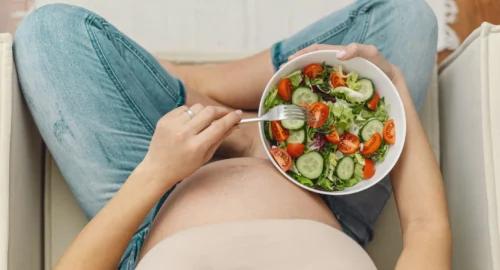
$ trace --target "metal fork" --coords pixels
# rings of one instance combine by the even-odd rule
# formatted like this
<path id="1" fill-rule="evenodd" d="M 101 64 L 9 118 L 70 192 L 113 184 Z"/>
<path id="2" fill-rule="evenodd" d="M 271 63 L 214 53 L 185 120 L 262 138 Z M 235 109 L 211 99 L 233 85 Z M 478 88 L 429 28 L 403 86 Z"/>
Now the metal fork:
<path id="1" fill-rule="evenodd" d="M 243 119 L 239 123 L 246 123 L 262 121 L 266 121 L 289 120 L 299 120 L 306 121 L 311 118 L 307 109 L 296 105 L 280 105 L 273 108 L 268 112 L 260 117 Z"/>

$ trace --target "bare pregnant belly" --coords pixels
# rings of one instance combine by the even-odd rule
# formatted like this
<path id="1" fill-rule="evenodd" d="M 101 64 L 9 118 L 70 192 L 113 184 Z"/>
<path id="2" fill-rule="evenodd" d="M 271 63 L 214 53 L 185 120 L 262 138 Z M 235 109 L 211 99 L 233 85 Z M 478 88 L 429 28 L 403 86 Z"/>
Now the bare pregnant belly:
<path id="1" fill-rule="evenodd" d="M 268 160 L 251 158 L 242 158 L 219 161 L 205 166 L 176 187 L 158 214 L 153 224 L 141 251 L 141 257 L 156 244 L 168 236 L 186 229 L 203 225 L 239 220 L 262 219 L 308 219 L 318 221 L 332 226 L 340 230 L 340 225 L 326 205 L 319 196 L 304 190 L 284 178 L 273 166 Z"/>

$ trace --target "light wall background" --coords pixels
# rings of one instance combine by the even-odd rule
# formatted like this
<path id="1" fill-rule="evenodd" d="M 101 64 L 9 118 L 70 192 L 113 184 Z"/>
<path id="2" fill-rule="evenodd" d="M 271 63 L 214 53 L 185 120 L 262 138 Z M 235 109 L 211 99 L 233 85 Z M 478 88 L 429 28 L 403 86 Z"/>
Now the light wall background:
<path id="1" fill-rule="evenodd" d="M 219 59 L 223 57 L 231 58 L 250 54 L 269 47 L 272 43 L 289 36 L 331 12 L 354 2 L 354 0 L 311 0 L 307 1 L 287 0 L 125 0 L 0 0 L 1 8 L 7 3 L 7 9 L 0 8 L 0 29 L 5 27 L 5 10 L 10 13 L 7 28 L 9 32 L 13 32 L 18 21 L 31 6 L 34 1 L 36 6 L 62 2 L 85 7 L 101 15 L 154 54 L 165 54 L 184 59 L 188 57 L 196 58 L 201 55 Z M 426 0 L 434 10 L 439 22 L 439 51 L 448 48 L 453 49 L 459 44 L 455 34 L 447 24 L 454 21 L 457 10 L 453 0 Z"/>

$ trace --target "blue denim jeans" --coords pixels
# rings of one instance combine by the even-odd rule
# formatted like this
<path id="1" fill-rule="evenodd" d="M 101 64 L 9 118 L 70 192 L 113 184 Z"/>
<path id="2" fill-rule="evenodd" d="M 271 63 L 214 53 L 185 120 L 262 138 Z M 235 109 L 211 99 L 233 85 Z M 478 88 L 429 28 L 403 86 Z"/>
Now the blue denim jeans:
<path id="1" fill-rule="evenodd" d="M 184 103 L 185 89 L 182 82 L 168 73 L 151 55 L 99 16 L 85 9 L 61 4 L 44 6 L 35 11 L 21 24 L 15 36 L 14 47 L 15 59 L 21 86 L 27 103 L 43 138 L 86 216 L 90 219 L 96 215 L 120 188 L 145 155 L 157 121 L 172 109 Z M 405 75 L 415 104 L 419 108 L 422 104 L 436 58 L 437 31 L 436 20 L 431 10 L 424 0 L 361 0 L 320 20 L 295 35 L 272 46 L 272 61 L 276 69 L 293 53 L 314 43 L 335 44 L 363 43 L 375 45 L 387 59 L 398 66 Z M 323 196 L 324 200 L 339 220 L 345 232 L 364 247 L 373 237 L 373 226 L 391 193 L 390 181 L 386 179 L 375 186 L 363 192 L 352 195 L 339 197 Z M 119 269 L 134 269 L 143 242 L 157 212 L 170 192 L 170 190 L 149 214 L 138 229 L 120 263 Z"/>

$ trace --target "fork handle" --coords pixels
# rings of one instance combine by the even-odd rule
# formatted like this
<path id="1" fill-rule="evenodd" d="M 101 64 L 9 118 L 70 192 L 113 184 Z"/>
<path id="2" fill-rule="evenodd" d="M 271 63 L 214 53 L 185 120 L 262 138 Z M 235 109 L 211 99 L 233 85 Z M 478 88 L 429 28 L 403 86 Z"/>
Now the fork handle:
<path id="1" fill-rule="evenodd" d="M 247 118 L 240 120 L 239 124 L 248 123 L 263 121 L 267 121 L 266 120 L 260 117 L 257 117 L 253 118 Z"/>

